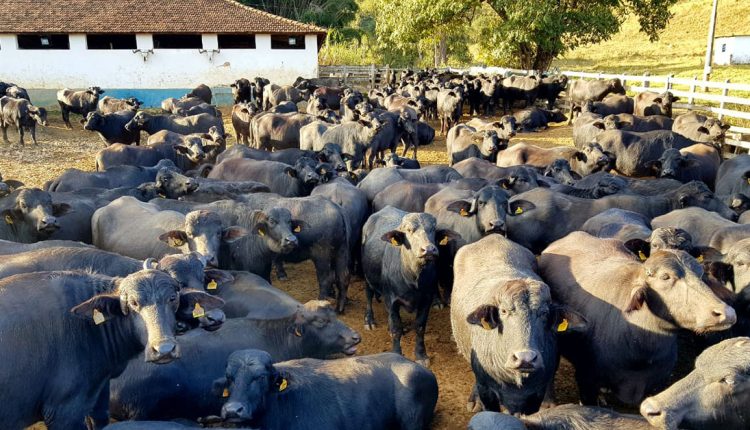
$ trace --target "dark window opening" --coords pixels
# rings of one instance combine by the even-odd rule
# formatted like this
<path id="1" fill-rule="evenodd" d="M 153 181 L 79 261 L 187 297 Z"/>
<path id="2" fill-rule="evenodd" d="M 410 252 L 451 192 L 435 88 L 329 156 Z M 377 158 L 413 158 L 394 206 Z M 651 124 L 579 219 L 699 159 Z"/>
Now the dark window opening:
<path id="1" fill-rule="evenodd" d="M 305 49 L 305 35 L 271 35 L 271 49 Z"/>
<path id="2" fill-rule="evenodd" d="M 86 36 L 88 49 L 93 50 L 120 50 L 118 49 L 128 50 L 137 49 L 136 36 L 135 34 L 90 34 Z"/>
<path id="3" fill-rule="evenodd" d="M 255 35 L 251 34 L 218 34 L 218 45 L 219 49 L 255 49 L 256 47 Z"/>
<path id="4" fill-rule="evenodd" d="M 153 39 L 154 49 L 203 49 L 202 38 L 200 34 L 154 34 Z"/>
<path id="5" fill-rule="evenodd" d="M 726 44 L 722 44 L 721 48 L 721 52 L 726 52 Z"/>
<path id="6" fill-rule="evenodd" d="M 35 34 L 31 35 L 26 34 L 22 35 L 17 35 L 18 49 L 41 50 L 52 50 L 57 49 L 62 50 L 66 50 L 70 48 L 69 43 L 69 39 L 67 34 Z"/>

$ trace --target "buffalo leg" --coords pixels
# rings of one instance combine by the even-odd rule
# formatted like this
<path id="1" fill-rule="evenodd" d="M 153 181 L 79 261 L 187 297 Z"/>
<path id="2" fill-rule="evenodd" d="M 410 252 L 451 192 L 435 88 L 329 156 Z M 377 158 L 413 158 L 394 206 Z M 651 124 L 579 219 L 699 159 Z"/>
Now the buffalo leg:
<path id="1" fill-rule="evenodd" d="M 392 340 L 392 352 L 402 355 L 401 340 L 403 333 L 403 328 L 400 313 L 400 304 L 395 299 L 388 297 L 388 303 L 389 330 Z"/>
<path id="2" fill-rule="evenodd" d="M 108 381 L 101 391 L 90 417 L 93 422 L 93 428 L 97 430 L 103 429 L 105 427 L 109 424 L 109 405 L 110 385 Z"/>
<path id="3" fill-rule="evenodd" d="M 283 264 L 283 260 L 279 257 L 278 257 L 273 260 L 273 265 L 277 275 L 277 278 L 282 281 L 288 280 L 288 276 L 286 272 Z"/>
<path id="4" fill-rule="evenodd" d="M 65 104 L 61 102 L 59 102 L 61 108 L 61 112 L 62 118 L 65 124 L 67 129 L 72 129 L 72 127 L 69 121 L 69 116 L 70 114 Z"/>
<path id="5" fill-rule="evenodd" d="M 371 330 L 375 329 L 376 325 L 372 305 L 372 300 L 374 295 L 374 291 L 366 281 L 365 291 L 366 293 L 366 299 L 365 324 L 365 330 Z"/>
<path id="6" fill-rule="evenodd" d="M 35 125 L 34 125 L 30 128 L 30 132 L 34 145 L 37 145 L 38 143 L 36 136 L 36 132 Z"/>
<path id="7" fill-rule="evenodd" d="M 10 143 L 7 136 L 7 125 L 3 124 L 2 126 L 3 136 L 3 140 L 6 144 L 9 143 Z"/>
<path id="8" fill-rule="evenodd" d="M 20 145 L 24 145 L 24 130 L 23 126 L 19 123 L 17 125 L 19 137 L 19 143 Z"/>
<path id="9" fill-rule="evenodd" d="M 337 313 L 343 313 L 347 302 L 348 291 L 351 275 L 351 258 L 348 246 L 344 245 L 339 247 L 334 263 L 337 291 Z"/>
<path id="10" fill-rule="evenodd" d="M 335 274 L 332 268 L 333 257 L 327 255 L 323 258 L 316 258 L 312 260 L 315 266 L 317 278 L 319 286 L 319 300 L 325 300 L 334 295 L 332 287 L 335 279 Z"/>
<path id="11" fill-rule="evenodd" d="M 426 367 L 429 367 L 429 359 L 427 355 L 424 340 L 425 332 L 431 305 L 432 305 L 431 301 L 428 301 L 420 307 L 417 311 L 415 322 L 416 331 L 415 354 L 416 361 Z"/>
<path id="12" fill-rule="evenodd" d="M 492 390 L 485 386 L 477 383 L 477 393 L 480 400 L 483 406 L 484 410 L 491 411 L 500 412 L 500 402 L 496 395 Z"/>

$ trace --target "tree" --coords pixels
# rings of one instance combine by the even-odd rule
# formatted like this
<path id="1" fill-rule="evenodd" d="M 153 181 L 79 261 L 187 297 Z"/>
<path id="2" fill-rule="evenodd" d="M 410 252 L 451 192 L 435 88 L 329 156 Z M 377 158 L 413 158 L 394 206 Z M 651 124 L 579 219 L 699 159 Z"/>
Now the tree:
<path id="1" fill-rule="evenodd" d="M 343 28 L 354 19 L 358 8 L 356 0 L 238 0 L 242 3 L 280 16 L 303 22 L 310 23 L 328 28 Z"/>
<path id="2" fill-rule="evenodd" d="M 642 30 L 653 41 L 657 39 L 659 31 L 664 28 L 672 15 L 668 10 L 677 0 L 425 0 L 381 0 L 381 12 L 377 18 L 377 34 L 381 46 L 392 46 L 403 50 L 410 49 L 422 39 L 436 39 L 448 34 L 465 34 L 470 36 L 474 42 L 470 49 L 474 57 L 486 62 L 537 70 L 546 70 L 554 58 L 581 45 L 603 41 L 618 32 L 625 18 L 630 14 L 636 14 Z"/>

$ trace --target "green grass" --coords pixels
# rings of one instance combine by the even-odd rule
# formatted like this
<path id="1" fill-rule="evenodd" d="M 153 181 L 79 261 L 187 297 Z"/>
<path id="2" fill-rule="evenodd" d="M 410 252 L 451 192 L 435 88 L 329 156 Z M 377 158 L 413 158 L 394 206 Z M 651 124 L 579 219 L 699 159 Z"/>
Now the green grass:
<path id="1" fill-rule="evenodd" d="M 564 70 L 614 72 L 618 73 L 641 74 L 648 71 L 653 75 L 662 75 L 673 74 L 679 77 L 702 77 L 709 18 L 712 0 L 681 0 L 671 9 L 674 15 L 656 43 L 651 43 L 645 35 L 639 32 L 639 26 L 635 18 L 629 17 L 624 24 L 620 32 L 610 40 L 597 44 L 580 47 L 552 64 Z M 750 34 L 750 0 L 720 0 L 717 19 L 716 36 L 724 36 L 736 34 Z M 740 66 L 715 66 L 711 77 L 712 81 L 723 81 L 727 79 L 737 83 L 750 83 L 750 64 Z"/>

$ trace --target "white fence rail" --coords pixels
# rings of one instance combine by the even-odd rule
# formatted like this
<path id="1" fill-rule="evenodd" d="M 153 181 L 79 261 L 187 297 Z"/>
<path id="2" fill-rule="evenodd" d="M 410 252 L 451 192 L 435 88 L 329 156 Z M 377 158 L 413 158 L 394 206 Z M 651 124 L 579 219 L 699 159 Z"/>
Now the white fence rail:
<path id="1" fill-rule="evenodd" d="M 706 81 L 695 78 L 676 78 L 672 76 L 631 75 L 623 74 L 570 71 L 558 71 L 572 78 L 593 79 L 606 79 L 619 78 L 627 90 L 633 92 L 654 91 L 658 92 L 668 90 L 680 98 L 681 103 L 676 103 L 672 106 L 678 109 L 695 110 L 713 114 L 720 119 L 728 121 L 732 126 L 728 132 L 727 144 L 750 150 L 750 128 L 737 124 L 750 122 L 750 108 L 743 110 L 737 109 L 750 105 L 750 84 L 725 82 Z M 336 77 L 341 79 L 347 84 L 359 85 L 374 88 L 384 82 L 390 74 L 399 73 L 405 69 L 372 66 L 319 66 L 319 77 Z M 456 73 L 483 74 L 500 74 L 505 75 L 514 74 L 525 75 L 534 74 L 534 71 L 494 67 L 483 68 L 473 67 L 466 69 L 444 69 L 438 70 Z M 730 91 L 743 94 L 729 95 Z"/>

